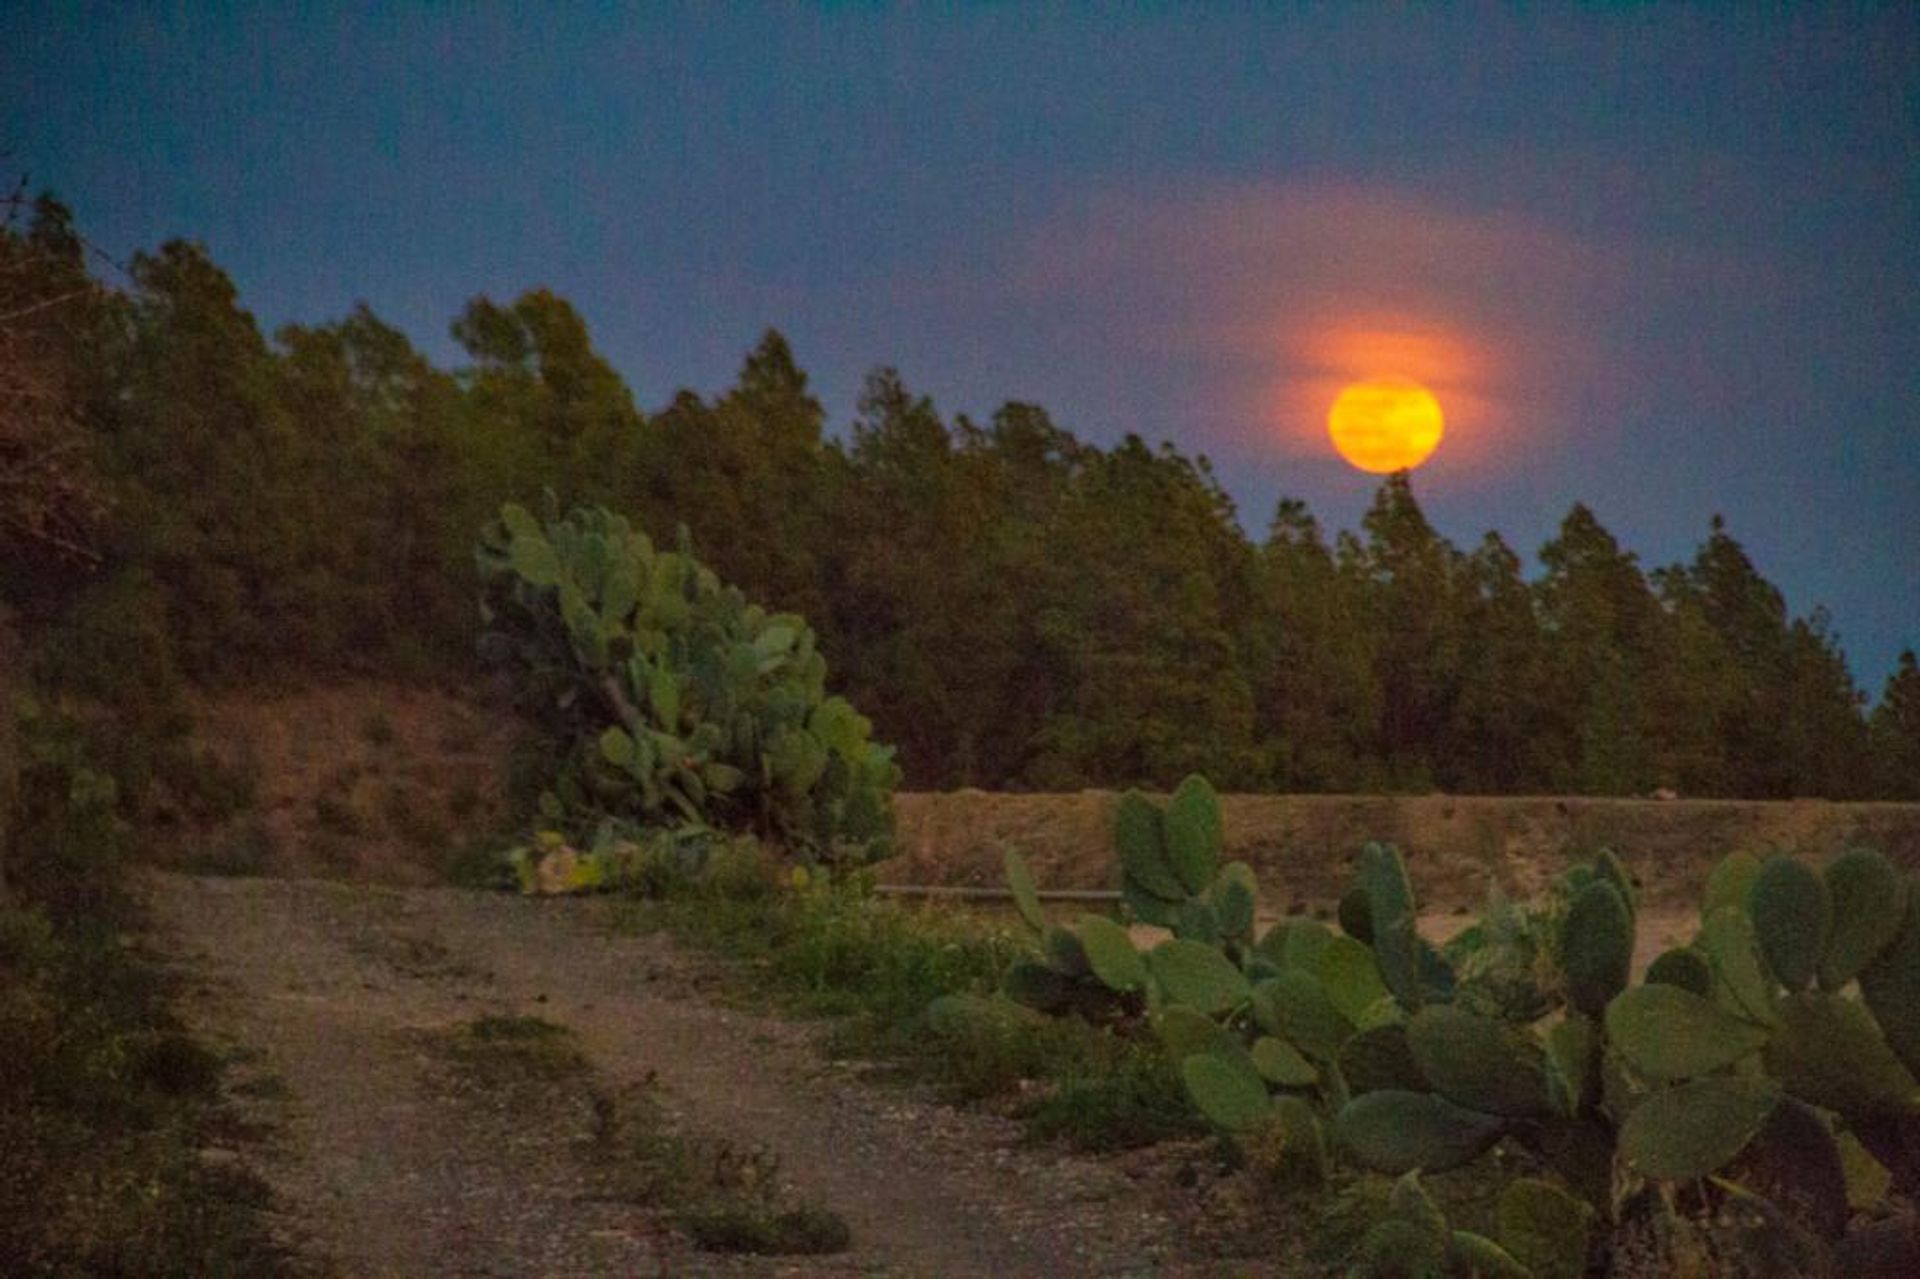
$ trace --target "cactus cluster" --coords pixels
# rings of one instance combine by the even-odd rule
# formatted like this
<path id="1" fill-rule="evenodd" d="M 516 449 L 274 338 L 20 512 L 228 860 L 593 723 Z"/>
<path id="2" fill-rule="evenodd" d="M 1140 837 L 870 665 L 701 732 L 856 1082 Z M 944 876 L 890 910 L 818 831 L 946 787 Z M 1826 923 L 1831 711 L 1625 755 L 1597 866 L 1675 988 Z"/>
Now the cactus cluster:
<path id="1" fill-rule="evenodd" d="M 1632 984 L 1637 902 L 1631 877 L 1610 851 L 1567 871 L 1542 910 L 1520 911 L 1502 902 L 1442 951 L 1415 931 L 1418 907 L 1404 860 L 1391 846 L 1367 845 L 1334 929 L 1312 918 L 1285 918 L 1255 936 L 1252 873 L 1238 864 L 1220 870 L 1218 800 L 1195 777 L 1164 808 L 1131 794 L 1117 808 L 1115 838 L 1123 893 L 1137 920 L 1173 929 L 1174 936 L 1141 953 L 1114 921 L 1088 916 L 1071 929 L 1046 926 L 1017 857 L 1008 868 L 1049 959 L 1038 966 L 1145 1013 L 1171 1055 L 1197 1109 L 1225 1133 L 1297 1155 L 1301 1167 L 1324 1170 L 1330 1161 L 1400 1177 L 1403 1207 L 1367 1238 L 1367 1263 L 1382 1273 L 1579 1274 L 1635 1231 L 1675 1256 L 1705 1231 L 1715 1247 L 1766 1248 L 1816 1270 L 1920 1273 L 1920 1233 L 1910 1209 L 1920 1175 L 1920 890 L 1876 852 L 1849 850 L 1819 871 L 1790 857 L 1732 856 L 1713 872 L 1696 938 L 1662 955 Z M 1509 1186 L 1497 1240 L 1450 1230 L 1422 1205 L 1417 1176 L 1463 1166 L 1503 1142 L 1536 1177 Z"/>
<path id="2" fill-rule="evenodd" d="M 695 559 L 688 548 L 661 550 L 623 518 L 597 508 L 539 517 L 510 503 L 481 539 L 476 556 L 485 592 L 486 654 L 513 669 L 525 703 L 559 743 L 565 762 L 541 803 L 546 820 L 586 830 L 607 816 L 651 826 L 750 830 L 809 859 L 871 861 L 890 848 L 890 792 L 900 776 L 889 749 L 870 741 L 870 724 L 844 700 L 825 691 L 826 665 L 804 620 L 753 606 Z"/>
<path id="3" fill-rule="evenodd" d="M 1105 916 L 1086 914 L 1071 925 L 1049 923 L 1042 914 L 1028 868 L 1016 851 L 1006 853 L 1006 875 L 1020 913 L 1039 941 L 1039 957 L 1015 963 L 1006 979 L 1009 996 L 1047 1012 L 1131 1009 L 1172 1004 L 1196 1007 L 1212 1017 L 1245 1005 L 1250 990 L 1243 966 L 1253 951 L 1257 885 L 1250 867 L 1240 861 L 1221 866 L 1222 827 L 1218 797 L 1203 777 L 1190 776 L 1163 805 L 1133 790 L 1116 802 L 1114 840 L 1123 894 L 1136 920 L 1170 929 L 1174 936 L 1146 953 L 1138 951 L 1124 928 Z"/>
<path id="4" fill-rule="evenodd" d="M 1496 1206 L 1494 1236 L 1454 1228 L 1414 1171 L 1406 1173 L 1394 1184 L 1386 1211 L 1368 1231 L 1360 1243 L 1360 1264 L 1351 1273 L 1362 1276 L 1470 1276 L 1474 1279 L 1575 1279 L 1586 1271 L 1595 1215 L 1591 1206 L 1544 1180 L 1522 1177 L 1506 1185 Z"/>

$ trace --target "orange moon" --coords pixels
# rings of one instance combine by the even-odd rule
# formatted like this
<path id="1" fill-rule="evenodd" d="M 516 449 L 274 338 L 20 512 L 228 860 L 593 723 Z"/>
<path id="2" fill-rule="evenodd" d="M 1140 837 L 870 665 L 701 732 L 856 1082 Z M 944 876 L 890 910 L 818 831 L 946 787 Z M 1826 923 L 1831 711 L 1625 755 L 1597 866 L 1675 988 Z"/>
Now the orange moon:
<path id="1" fill-rule="evenodd" d="M 1432 455 L 1444 435 L 1444 419 L 1438 400 L 1425 388 L 1411 381 L 1386 379 L 1349 384 L 1336 398 L 1328 415 L 1328 435 L 1343 458 L 1360 470 L 1382 474 L 1418 467 Z"/>

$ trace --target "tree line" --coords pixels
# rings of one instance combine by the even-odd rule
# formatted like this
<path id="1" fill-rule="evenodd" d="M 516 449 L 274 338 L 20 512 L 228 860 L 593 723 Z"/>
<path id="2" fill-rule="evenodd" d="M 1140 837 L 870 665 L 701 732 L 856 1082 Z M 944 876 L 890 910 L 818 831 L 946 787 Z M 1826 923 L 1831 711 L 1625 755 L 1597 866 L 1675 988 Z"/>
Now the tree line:
<path id="1" fill-rule="evenodd" d="M 898 748 L 910 786 L 1033 789 L 1162 785 L 1199 770 L 1227 788 L 1307 791 L 1393 790 L 1920 798 L 1920 670 L 1907 652 L 1870 715 L 1822 610 L 1795 617 L 1717 515 L 1690 562 L 1648 570 L 1581 504 L 1539 551 L 1536 577 L 1497 532 L 1462 550 L 1432 528 L 1404 474 L 1386 479 L 1357 531 L 1328 535 L 1301 501 L 1280 501 L 1261 540 L 1250 539 L 1206 459 L 1129 435 L 1109 448 L 1082 441 L 1033 404 L 1007 403 L 984 422 L 942 415 L 889 369 L 870 376 L 853 422 L 836 434 L 784 338 L 769 331 L 718 397 L 683 391 L 657 412 L 642 411 L 569 302 L 545 290 L 469 303 L 451 329 L 468 362 L 443 370 L 364 305 L 342 320 L 264 333 L 205 249 L 179 240 L 137 256 L 111 285 L 98 279 L 65 208 L 18 196 L 0 237 L 0 593 L 42 685 L 162 717 L 182 686 L 326 669 L 462 680 L 474 674 L 474 535 L 504 501 L 604 504 L 670 542 L 684 526 L 698 554 L 752 597 L 807 616 L 819 633 L 836 684 Z"/>

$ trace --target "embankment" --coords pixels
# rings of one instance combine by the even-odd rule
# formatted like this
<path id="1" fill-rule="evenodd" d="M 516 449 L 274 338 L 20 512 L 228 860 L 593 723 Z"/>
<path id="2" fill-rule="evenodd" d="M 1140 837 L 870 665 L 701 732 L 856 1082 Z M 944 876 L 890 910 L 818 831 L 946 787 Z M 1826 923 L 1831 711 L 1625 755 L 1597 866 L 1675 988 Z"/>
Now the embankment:
<path id="1" fill-rule="evenodd" d="M 1404 851 L 1422 901 L 1438 911 L 1477 906 L 1494 883 L 1510 894 L 1531 895 L 1569 862 L 1611 846 L 1640 878 L 1648 903 L 1657 907 L 1694 905 L 1713 864 L 1732 851 L 1789 851 L 1819 860 L 1855 843 L 1876 847 L 1910 870 L 1920 870 L 1920 804 L 1611 799 L 1576 797 L 1231 795 L 1222 797 L 1227 857 L 1251 863 L 1273 910 L 1328 906 L 1349 883 L 1352 858 L 1367 840 L 1393 841 Z M 1001 848 L 1016 847 L 1027 857 L 1041 886 L 1052 888 L 1112 887 L 1111 814 L 1115 793 L 1018 794 L 959 791 L 900 795 L 896 804 L 902 854 L 882 868 L 885 883 L 1000 885 Z"/>

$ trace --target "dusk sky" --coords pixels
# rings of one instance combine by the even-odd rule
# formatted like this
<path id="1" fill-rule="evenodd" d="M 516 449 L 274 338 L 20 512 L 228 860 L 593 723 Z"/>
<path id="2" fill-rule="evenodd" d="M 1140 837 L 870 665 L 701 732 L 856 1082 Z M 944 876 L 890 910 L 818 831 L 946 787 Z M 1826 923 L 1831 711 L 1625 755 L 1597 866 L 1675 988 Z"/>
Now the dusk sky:
<path id="1" fill-rule="evenodd" d="M 1717 511 L 1797 614 L 1825 603 L 1864 690 L 1876 696 L 1901 647 L 1920 647 L 1920 6 L 1474 7 L 956 8 L 393 6 L 345 17 L 329 6 L 12 4 L 0 7 L 0 175 L 58 193 L 94 242 L 120 258 L 175 236 L 204 241 L 265 327 L 338 318 L 363 299 L 446 366 L 460 362 L 447 325 L 469 298 L 545 285 L 572 301 L 647 409 L 681 389 L 722 390 L 765 327 L 786 333 L 837 427 L 848 421 L 867 370 L 891 364 L 950 415 L 1032 400 L 1081 437 L 1108 444 L 1130 431 L 1210 456 L 1252 534 L 1262 535 L 1277 496 L 1301 496 L 1330 528 L 1353 527 L 1380 481 L 1343 463 L 1325 437 L 1325 411 L 1345 381 L 1386 373 L 1424 382 L 1447 412 L 1447 436 L 1413 483 L 1435 524 L 1465 549 L 1491 527 L 1530 556 L 1580 500 L 1650 568 L 1690 557 Z"/>

